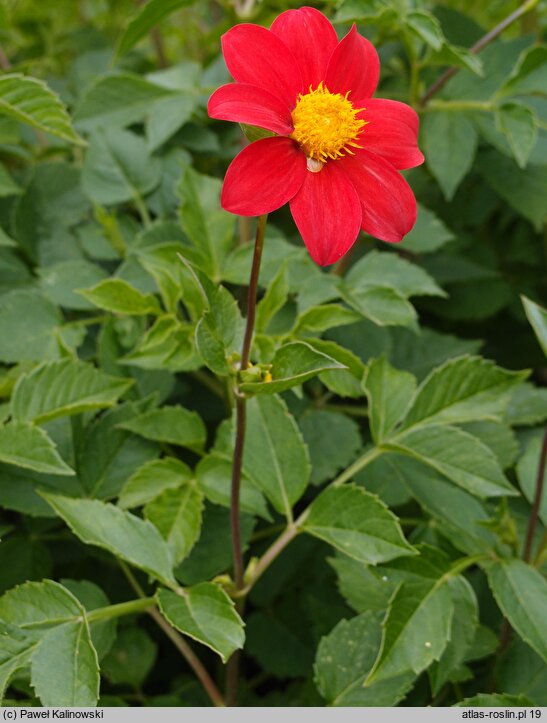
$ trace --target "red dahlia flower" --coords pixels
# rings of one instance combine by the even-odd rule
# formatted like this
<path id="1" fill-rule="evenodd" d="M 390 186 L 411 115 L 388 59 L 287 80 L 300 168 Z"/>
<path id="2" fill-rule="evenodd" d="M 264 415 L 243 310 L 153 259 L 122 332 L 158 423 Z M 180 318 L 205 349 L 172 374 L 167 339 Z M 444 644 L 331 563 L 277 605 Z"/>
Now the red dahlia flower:
<path id="1" fill-rule="evenodd" d="M 222 37 L 223 54 L 229 71 L 236 82 L 219 88 L 210 99 L 208 109 L 210 117 L 258 126 L 277 135 L 252 142 L 232 162 L 225 177 L 221 200 L 223 208 L 235 214 L 250 216 L 266 214 L 290 202 L 291 213 L 313 259 L 320 265 L 332 264 L 345 254 L 355 242 L 360 229 L 384 241 L 399 242 L 416 222 L 416 202 L 412 191 L 398 171 L 420 165 L 424 159 L 417 146 L 418 117 L 412 108 L 402 102 L 372 98 L 379 79 L 379 58 L 372 44 L 356 32 L 355 25 L 340 42 L 331 23 L 316 9 L 305 7 L 283 12 L 268 29 L 252 24 L 237 25 Z"/>

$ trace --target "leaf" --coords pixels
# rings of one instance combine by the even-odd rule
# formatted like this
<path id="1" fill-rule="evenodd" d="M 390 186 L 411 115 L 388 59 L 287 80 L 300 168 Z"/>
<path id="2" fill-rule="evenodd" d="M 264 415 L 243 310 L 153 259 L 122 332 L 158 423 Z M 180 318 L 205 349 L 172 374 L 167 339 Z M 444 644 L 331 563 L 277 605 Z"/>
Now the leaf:
<path id="1" fill-rule="evenodd" d="M 447 575 L 435 580 L 404 581 L 398 588 L 392 600 L 383 624 L 382 646 L 373 668 L 366 681 L 365 686 L 387 680 L 412 671 L 416 676 L 425 669 L 434 661 L 440 659 L 450 638 L 452 618 L 454 607 L 447 583 Z"/>
<path id="2" fill-rule="evenodd" d="M 172 371 L 182 371 L 195 370 L 201 366 L 201 361 L 197 354 L 194 343 L 194 328 L 188 324 L 181 324 L 172 314 L 159 317 L 145 334 L 141 336 L 133 350 L 120 359 L 121 364 L 138 367 L 145 369 L 158 369 Z"/>
<path id="3" fill-rule="evenodd" d="M 82 187 L 84 192 L 93 203 L 108 205 L 129 201 L 147 194 L 159 184 L 161 168 L 158 159 L 150 156 L 144 140 L 130 131 L 115 128 L 101 129 L 92 136 L 82 171 Z"/>
<path id="4" fill-rule="evenodd" d="M 416 554 L 413 547 L 406 541 L 399 526 L 397 519 L 377 497 L 354 485 L 328 488 L 313 501 L 309 509 L 309 513 L 302 526 L 303 530 L 327 542 L 351 557 L 360 561 L 374 565 L 400 556 Z"/>
<path id="5" fill-rule="evenodd" d="M 158 149 L 188 121 L 196 107 L 198 96 L 190 90 L 180 91 L 167 96 L 156 102 L 147 117 L 146 122 L 146 128 L 147 144 L 150 151 Z"/>
<path id="6" fill-rule="evenodd" d="M 502 612 L 518 635 L 547 662 L 547 629 L 543 623 L 545 611 L 547 607 L 547 583 L 538 571 L 518 559 L 504 559 L 484 566 L 490 587 Z"/>
<path id="7" fill-rule="evenodd" d="M 440 50 L 431 52 L 428 58 L 428 64 L 433 65 L 453 66 L 467 70 L 476 75 L 482 78 L 485 74 L 482 60 L 477 54 L 471 53 L 469 49 L 464 47 L 458 46 L 451 43 L 445 42 Z"/>
<path id="8" fill-rule="evenodd" d="M 167 585 L 174 584 L 169 549 L 154 525 L 112 505 L 95 500 L 73 499 L 58 495 L 42 492 L 42 496 L 82 542 L 100 547 L 136 566 Z"/>
<path id="9" fill-rule="evenodd" d="M 369 403 L 369 417 L 372 436 L 375 442 L 379 443 L 390 434 L 397 424 L 405 415 L 413 400 L 416 388 L 416 379 L 412 374 L 394 369 L 383 356 L 378 359 L 372 359 L 369 363 L 363 379 L 363 384 Z"/>
<path id="10" fill-rule="evenodd" d="M 353 311 L 339 304 L 325 304 L 317 306 L 313 306 L 305 310 L 299 317 L 294 327 L 291 332 L 292 335 L 315 333 L 319 333 L 328 329 L 341 326 L 348 325 L 360 320 L 360 315 Z"/>
<path id="11" fill-rule="evenodd" d="M 283 620 L 279 620 L 275 613 L 269 613 L 262 611 L 253 611 L 246 620 L 246 634 L 245 647 L 246 653 L 254 658 L 265 672 L 278 678 L 290 678 L 305 677 L 309 676 L 313 655 L 313 648 L 304 637 L 306 631 L 295 629 L 295 625 L 288 624 Z"/>
<path id="12" fill-rule="evenodd" d="M 168 457 L 158 460 L 150 460 L 142 466 L 127 480 L 120 493 L 118 501 L 118 506 L 125 509 L 141 506 L 150 502 L 167 490 L 174 490 L 189 482 L 192 478 L 192 472 L 188 466 L 179 460 L 172 457 Z"/>
<path id="13" fill-rule="evenodd" d="M 544 441 L 544 434 L 540 431 L 530 439 L 523 454 L 519 460 L 516 469 L 520 487 L 529 503 L 533 504 L 537 491 L 539 472 L 541 463 L 541 452 Z M 547 526 L 547 495 L 543 494 L 541 500 L 539 511 L 539 516 L 544 525 Z M 543 469 L 544 477 L 543 482 L 545 482 L 546 471 Z"/>
<path id="14" fill-rule="evenodd" d="M 101 588 L 94 583 L 87 580 L 83 580 L 61 579 L 63 586 L 71 592 L 84 607 L 87 612 L 110 606 L 110 602 L 108 598 Z M 90 627 L 91 639 L 100 661 L 108 653 L 114 643 L 117 633 L 117 618 L 111 618 L 100 621 L 91 622 Z"/>
<path id="15" fill-rule="evenodd" d="M 129 431 L 151 440 L 173 444 L 199 450 L 204 447 L 206 436 L 206 431 L 202 419 L 196 412 L 192 412 L 180 406 L 176 405 L 151 410 L 117 425 L 122 429 Z"/>
<path id="16" fill-rule="evenodd" d="M 496 115 L 496 122 L 499 130 L 506 136 L 516 161 L 520 168 L 525 168 L 531 153 L 536 144 L 538 131 L 538 117 L 532 109 L 521 103 L 505 103 L 497 108 Z"/>
<path id="17" fill-rule="evenodd" d="M 496 669 L 496 680 L 499 687 L 507 693 L 515 695 L 524 695 L 530 699 L 534 705 L 545 706 L 547 699 L 547 668 L 541 658 L 527 645 L 515 637 L 507 650 L 498 661 Z"/>
<path id="18" fill-rule="evenodd" d="M 278 393 L 299 385 L 322 372 L 339 369 L 343 370 L 348 368 L 334 359 L 316 350 L 306 342 L 291 342 L 281 347 L 276 351 L 272 360 L 271 373 L 272 381 L 254 382 L 244 382 L 239 385 L 242 392 L 260 394 L 271 394 Z"/>
<path id="19" fill-rule="evenodd" d="M 8 625 L 0 620 L 0 634 L 2 641 L 2 645 L 0 648 L 0 703 L 4 698 L 4 694 L 8 683 L 13 674 L 19 670 L 28 666 L 32 654 L 38 644 L 35 637 L 31 636 L 14 626 Z"/>
<path id="20" fill-rule="evenodd" d="M 59 454 L 53 442 L 44 430 L 24 423 L 12 422 L 6 425 L 0 426 L 0 461 L 9 464 L 43 473 L 61 475 L 75 475 L 74 471 L 66 464 Z"/>
<path id="21" fill-rule="evenodd" d="M 374 707 L 395 706 L 405 695 L 411 686 L 414 676 L 410 674 L 405 674 L 387 681 L 381 681 L 366 687 L 363 686 L 377 656 L 381 640 L 380 617 L 369 611 L 349 620 L 341 620 L 329 634 L 321 639 L 318 649 L 314 668 L 316 685 L 329 706 L 360 707 Z"/>
<path id="22" fill-rule="evenodd" d="M 524 296 L 520 296 L 522 301 L 526 315 L 531 326 L 545 355 L 547 356 L 547 310 L 531 300 Z"/>
<path id="23" fill-rule="evenodd" d="M 364 288 L 353 291 L 343 291 L 343 297 L 351 307 L 357 310 L 364 316 L 380 326 L 400 325 L 405 326 L 415 326 L 416 318 L 416 310 L 398 290 L 388 285 L 365 286 Z"/>
<path id="24" fill-rule="evenodd" d="M 100 679 L 97 654 L 92 642 L 88 625 L 85 617 L 81 621 L 62 624 L 47 632 L 33 656 L 31 664 L 31 683 L 44 706 L 67 706 L 74 707 L 95 706 L 98 700 Z"/>
<path id="25" fill-rule="evenodd" d="M 0 162 L 0 198 L 16 195 L 23 193 L 23 189 L 17 184 L 3 164 Z M 13 245 L 8 242 L 6 245 Z"/>
<path id="26" fill-rule="evenodd" d="M 94 309 L 93 305 L 76 292 L 75 289 L 88 287 L 96 284 L 107 277 L 107 273 L 99 266 L 83 259 L 62 261 L 36 269 L 40 278 L 40 288 L 43 294 L 53 303 L 68 309 L 83 310 Z"/>
<path id="27" fill-rule="evenodd" d="M 76 291 L 95 306 L 110 312 L 117 314 L 138 315 L 159 314 L 161 309 L 155 296 L 151 294 L 144 294 L 122 279 L 111 278 L 101 281 L 93 287 L 86 289 L 77 289 Z"/>
<path id="28" fill-rule="evenodd" d="M 472 122 L 463 113 L 435 111 L 425 114 L 421 125 L 423 147 L 428 166 L 439 184 L 446 199 L 451 200 L 462 180 L 470 170 L 475 156 L 478 141 L 477 132 Z"/>
<path id="29" fill-rule="evenodd" d="M 411 28 L 418 37 L 430 46 L 436 50 L 440 50 L 445 42 L 445 38 L 440 24 L 436 17 L 428 12 L 417 10 L 413 10 L 406 15 L 405 20 L 407 26 Z"/>
<path id="30" fill-rule="evenodd" d="M 532 383 L 526 382 L 516 387 L 509 401 L 505 416 L 507 423 L 513 426 L 523 426 L 539 424 L 547 419 L 547 389 L 534 386 Z"/>
<path id="31" fill-rule="evenodd" d="M 77 621 L 85 612 L 76 597 L 62 585 L 52 580 L 45 580 L 41 582 L 27 582 L 10 590 L 0 598 L 0 619 L 23 629 L 29 629 L 46 630 L 52 626 Z"/>
<path id="32" fill-rule="evenodd" d="M 337 573 L 339 592 L 353 609 L 359 613 L 367 611 L 385 613 L 396 586 L 383 572 L 381 568 L 374 568 L 350 558 L 338 552 L 336 557 L 327 560 Z"/>
<path id="33" fill-rule="evenodd" d="M 286 302 L 289 294 L 288 264 L 284 262 L 273 279 L 269 284 L 263 297 L 256 307 L 256 322 L 255 327 L 257 332 L 265 332 L 270 322 Z"/>
<path id="34" fill-rule="evenodd" d="M 59 357 L 56 335 L 63 319 L 57 307 L 40 294 L 32 290 L 16 290 L 3 295 L 0 299 L 0 360 L 7 363 L 26 361 L 39 361 Z"/>
<path id="35" fill-rule="evenodd" d="M 327 388 L 340 396 L 344 397 L 359 398 L 363 396 L 361 383 L 365 370 L 365 365 L 358 356 L 349 350 L 341 346 L 333 341 L 313 338 L 307 338 L 307 342 L 316 349 L 335 359 L 342 364 L 348 367 L 348 371 L 340 370 L 336 370 L 332 372 L 325 372 L 320 375 L 320 378 Z"/>
<path id="36" fill-rule="evenodd" d="M 43 364 L 19 378 L 13 392 L 11 402 L 11 412 L 14 420 L 20 422 L 30 422 L 41 424 L 58 417 L 106 408 L 114 406 L 119 397 L 121 397 L 134 382 L 109 375 L 84 362 L 66 359 Z"/>
<path id="37" fill-rule="evenodd" d="M 455 427 L 436 425 L 419 425 L 401 433 L 382 444 L 384 448 L 408 455 L 433 468 L 464 489 L 479 497 L 483 497 L 518 494 L 504 475 L 493 452 L 477 438 Z"/>
<path id="38" fill-rule="evenodd" d="M 174 565 L 178 564 L 187 556 L 199 537 L 202 519 L 203 495 L 194 482 L 190 481 L 176 489 L 167 489 L 146 505 L 144 511 L 146 518 L 154 524 L 168 544 Z"/>
<path id="39" fill-rule="evenodd" d="M 99 127 L 127 126 L 144 119 L 150 112 L 151 108 L 160 100 L 173 95 L 173 90 L 150 82 L 139 76 L 131 73 L 113 73 L 96 79 L 85 91 L 75 110 L 73 118 L 78 128 L 87 131 L 94 131 Z"/>
<path id="40" fill-rule="evenodd" d="M 195 338 L 198 351 L 206 365 L 217 375 L 229 375 L 232 370 L 228 360 L 234 352 L 239 353 L 243 331 L 243 320 L 236 301 L 230 293 L 223 287 L 219 287 L 216 293 L 211 300 L 210 307 L 198 324 L 195 331 Z"/>
<path id="41" fill-rule="evenodd" d="M 166 17 L 179 8 L 192 4 L 193 0 L 149 0 L 130 20 L 119 38 L 116 48 L 115 55 L 116 59 L 125 54 L 146 35 L 160 22 Z"/>
<path id="42" fill-rule="evenodd" d="M 301 497 L 308 483 L 310 472 L 308 453 L 294 419 L 289 413 L 285 404 L 278 396 L 260 395 L 247 401 L 247 431 L 243 459 L 243 468 L 246 474 L 265 495 L 277 511 L 290 518 L 292 506 Z"/>
<path id="43" fill-rule="evenodd" d="M 477 357 L 464 356 L 455 359 L 451 359 L 441 366 L 434 369 L 420 386 L 411 409 L 404 422 L 403 428 L 408 428 L 419 423 L 454 424 L 482 419 L 497 419 L 501 417 L 514 387 L 523 381 L 529 373 L 508 371 L 496 366 L 493 362 Z"/>
<path id="44" fill-rule="evenodd" d="M 513 69 L 500 90 L 498 95 L 519 95 L 538 92 L 540 93 L 544 92 L 547 66 L 547 50 L 544 45 L 531 45 L 522 52 L 517 61 Z"/>
<path id="45" fill-rule="evenodd" d="M 158 647 L 142 627 L 127 626 L 120 629 L 113 647 L 101 664 L 101 671 L 108 680 L 115 685 L 127 684 L 133 687 L 140 687 L 143 683 L 153 667 L 157 657 Z"/>
<path id="46" fill-rule="evenodd" d="M 402 242 L 402 248 L 417 254 L 428 253 L 435 251 L 453 239 L 455 234 L 430 210 L 418 203 L 418 211 L 416 223 L 413 228 L 404 238 Z"/>
<path id="47" fill-rule="evenodd" d="M 205 582 L 183 590 L 180 595 L 161 588 L 156 595 L 160 610 L 169 623 L 182 633 L 206 645 L 219 655 L 225 663 L 234 651 L 243 647 L 244 639 L 244 624 L 235 609 L 234 603 L 222 589 L 216 585 Z"/>
<path id="48" fill-rule="evenodd" d="M 309 451 L 312 469 L 311 480 L 312 484 L 320 484 L 326 480 L 333 479 L 339 470 L 348 466 L 355 458 L 362 445 L 362 441 L 358 425 L 346 415 L 333 412 L 313 409 L 305 412 L 299 420 L 299 426 L 303 435 L 304 441 Z"/>
<path id="49" fill-rule="evenodd" d="M 66 108 L 59 98 L 43 81 L 17 73 L 0 75 L 0 114 L 6 115 L 17 120 L 28 124 L 34 128 L 51 134 L 64 140 L 80 145 L 85 145 L 84 141 L 78 136 L 72 127 Z"/>

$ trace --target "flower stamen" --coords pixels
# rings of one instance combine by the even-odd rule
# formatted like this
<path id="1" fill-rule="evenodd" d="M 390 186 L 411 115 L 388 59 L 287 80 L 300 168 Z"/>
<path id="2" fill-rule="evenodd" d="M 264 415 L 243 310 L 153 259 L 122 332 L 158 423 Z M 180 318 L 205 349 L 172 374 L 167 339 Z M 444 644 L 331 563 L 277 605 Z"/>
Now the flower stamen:
<path id="1" fill-rule="evenodd" d="M 323 164 L 329 159 L 335 160 L 347 154 L 354 154 L 351 148 L 363 148 L 357 141 L 367 122 L 357 117 L 363 108 L 355 109 L 349 98 L 349 91 L 345 95 L 331 93 L 321 81 L 315 90 L 310 86 L 309 93 L 300 94 L 292 115 L 294 130 L 291 137 L 297 141 L 312 164 L 307 167 L 315 172 L 320 169 L 319 163 Z"/>

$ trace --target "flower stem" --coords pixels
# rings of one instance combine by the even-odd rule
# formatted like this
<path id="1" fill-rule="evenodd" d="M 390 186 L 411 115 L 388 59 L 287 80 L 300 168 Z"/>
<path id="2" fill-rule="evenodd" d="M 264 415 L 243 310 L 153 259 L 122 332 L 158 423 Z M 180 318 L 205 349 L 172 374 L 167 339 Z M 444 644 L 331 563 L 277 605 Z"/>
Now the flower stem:
<path id="1" fill-rule="evenodd" d="M 530 514 L 522 557 L 525 562 L 530 562 L 533 541 L 535 532 L 537 525 L 543 494 L 545 473 L 547 462 L 547 428 L 544 434 L 536 478 L 535 493 L 532 509 Z"/>
<path id="2" fill-rule="evenodd" d="M 230 513 L 234 578 L 236 592 L 244 589 L 244 568 L 241 544 L 240 517 L 240 491 L 246 424 L 246 400 L 237 387 L 235 391 L 236 405 L 236 432 L 232 472 Z M 258 283 L 267 219 L 267 215 L 263 215 L 258 218 L 254 251 L 247 295 L 247 317 L 241 356 L 240 369 L 245 370 L 249 367 L 252 340 L 255 322 Z M 229 659 L 226 672 L 226 699 L 228 705 L 233 706 L 237 705 L 237 699 L 239 656 L 236 651 Z"/>
<path id="3" fill-rule="evenodd" d="M 540 0 L 527 0 L 522 5 L 509 15 L 490 31 L 481 38 L 470 48 L 470 52 L 474 54 L 478 53 L 491 42 L 496 38 L 508 27 L 517 20 L 535 8 Z M 423 106 L 427 104 L 431 98 L 443 88 L 448 81 L 461 69 L 457 67 L 452 67 L 443 73 L 430 87 L 424 94 L 419 101 L 419 105 Z"/>

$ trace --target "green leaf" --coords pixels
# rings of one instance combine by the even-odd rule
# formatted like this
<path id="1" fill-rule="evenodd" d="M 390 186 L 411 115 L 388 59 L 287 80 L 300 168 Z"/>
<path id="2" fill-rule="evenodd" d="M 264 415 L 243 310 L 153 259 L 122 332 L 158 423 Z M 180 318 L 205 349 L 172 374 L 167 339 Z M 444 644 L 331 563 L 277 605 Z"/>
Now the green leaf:
<path id="1" fill-rule="evenodd" d="M 136 315 L 159 314 L 161 310 L 156 297 L 151 294 L 144 294 L 122 279 L 111 278 L 101 281 L 93 287 L 86 289 L 76 289 L 78 293 L 97 307 L 116 314 Z"/>
<path id="2" fill-rule="evenodd" d="M 531 153 L 536 144 L 538 131 L 538 119 L 536 113 L 529 107 L 520 103 L 505 103 L 496 109 L 496 123 L 500 131 L 504 134 L 508 141 L 516 161 L 520 168 L 525 168 Z"/>
<path id="3" fill-rule="evenodd" d="M 244 639 L 244 624 L 235 609 L 234 603 L 221 588 L 211 583 L 201 583 L 182 591 L 180 595 L 161 588 L 156 595 L 160 610 L 169 623 L 182 633 L 206 645 L 219 655 L 225 663 L 234 651 L 243 647 Z"/>
<path id="4" fill-rule="evenodd" d="M 286 302 L 289 294 L 289 283 L 288 266 L 286 262 L 282 264 L 277 273 L 269 284 L 263 297 L 256 307 L 256 322 L 255 327 L 257 332 L 265 332 L 270 322 Z"/>
<path id="5" fill-rule="evenodd" d="M 538 479 L 541 462 L 541 452 L 544 440 L 544 432 L 538 431 L 529 441 L 524 452 L 517 465 L 517 474 L 520 486 L 527 500 L 533 505 L 535 498 L 538 484 L 541 481 Z M 547 495 L 543 494 L 541 498 L 541 502 L 539 510 L 539 516 L 544 525 L 547 526 Z M 544 483 L 546 473 L 544 468 Z"/>
<path id="6" fill-rule="evenodd" d="M 454 424 L 482 419 L 499 419 L 503 414 L 513 388 L 526 378 L 528 372 L 511 372 L 496 366 L 493 362 L 477 357 L 464 356 L 451 360 L 433 370 L 420 386 L 411 409 L 404 422 L 404 428 L 408 428 L 419 423 Z"/>
<path id="7" fill-rule="evenodd" d="M 395 288 L 385 285 L 379 286 L 368 286 L 354 291 L 344 290 L 342 295 L 349 305 L 361 313 L 365 318 L 369 319 L 379 326 L 400 325 L 414 327 L 416 322 L 416 311 L 410 302 Z"/>
<path id="8" fill-rule="evenodd" d="M 292 335 L 315 333 L 319 333 L 328 329 L 341 326 L 348 325 L 360 320 L 360 315 L 353 311 L 339 304 L 325 304 L 317 306 L 313 306 L 307 309 L 299 317 L 294 327 L 291 332 Z"/>
<path id="9" fill-rule="evenodd" d="M 440 50 L 445 42 L 445 38 L 439 22 L 431 13 L 418 10 L 413 10 L 406 15 L 405 20 L 407 26 L 411 28 L 418 37 L 430 46 L 436 50 Z"/>
<path id="10" fill-rule="evenodd" d="M 30 422 L 40 424 L 61 416 L 77 414 L 82 412 L 96 410 L 114 406 L 119 397 L 121 397 L 134 382 L 109 375 L 84 362 L 67 359 L 40 365 L 31 372 L 20 377 L 13 391 L 11 403 L 11 412 L 14 420 L 20 422 Z"/>
<path id="11" fill-rule="evenodd" d="M 365 365 L 358 356 L 349 350 L 330 340 L 316 339 L 307 338 L 306 342 L 319 351 L 322 352 L 335 359 L 342 364 L 348 367 L 348 371 L 340 370 L 336 370 L 332 372 L 325 372 L 320 375 L 321 381 L 326 385 L 329 390 L 342 397 L 361 398 L 363 395 L 361 383 L 365 370 Z"/>
<path id="12" fill-rule="evenodd" d="M 188 466 L 179 460 L 172 457 L 167 457 L 163 459 L 148 461 L 142 466 L 127 480 L 120 493 L 118 501 L 118 506 L 125 509 L 141 506 L 150 502 L 167 490 L 174 490 L 189 482 L 192 478 L 192 472 Z"/>
<path id="13" fill-rule="evenodd" d="M 148 114 L 146 121 L 146 128 L 147 144 L 150 151 L 154 151 L 160 147 L 187 122 L 195 109 L 199 96 L 190 89 L 186 91 L 179 91 L 163 98 L 155 103 Z"/>
<path id="14" fill-rule="evenodd" d="M 176 489 L 167 489 L 145 506 L 144 511 L 146 518 L 152 522 L 160 532 L 168 545 L 174 565 L 178 564 L 187 556 L 199 537 L 202 519 L 203 495 L 194 482 L 190 481 Z"/>
<path id="15" fill-rule="evenodd" d="M 195 370 L 202 365 L 196 351 L 194 341 L 194 327 L 188 324 L 182 324 L 172 315 L 166 315 L 158 318 L 146 333 L 140 337 L 134 349 L 119 360 L 121 364 L 138 367 L 145 369 L 158 369 L 172 371 L 182 371 Z"/>
<path id="16" fill-rule="evenodd" d="M 206 435 L 206 431 L 203 422 L 198 414 L 177 405 L 151 410 L 117 425 L 122 429 L 132 432 L 147 439 L 186 447 L 199 450 L 204 447 Z"/>
<path id="17" fill-rule="evenodd" d="M 547 419 L 547 388 L 536 387 L 533 383 L 525 382 L 515 389 L 509 401 L 505 416 L 507 423 L 513 426 L 523 426 L 539 424 Z"/>
<path id="18" fill-rule="evenodd" d="M 153 190 L 160 183 L 161 167 L 158 159 L 150 155 L 143 139 L 129 131 L 113 128 L 105 129 L 101 128 L 92 137 L 82 170 L 82 187 L 84 192 L 93 203 L 109 205 L 137 199 Z"/>
<path id="19" fill-rule="evenodd" d="M 157 530 L 150 522 L 141 519 L 112 505 L 95 500 L 74 499 L 47 493 L 41 493 L 54 510 L 67 524 L 78 538 L 86 544 L 91 544 L 106 550 L 148 573 L 165 584 L 174 584 L 169 549 Z"/>
<path id="20" fill-rule="evenodd" d="M 494 452 L 502 469 L 506 469 L 513 466 L 519 454 L 519 444 L 515 435 L 511 428 L 507 425 L 501 422 L 485 420 L 484 421 L 470 422 L 461 425 L 462 429 L 467 432 L 478 438 L 488 447 Z"/>
<path id="21" fill-rule="evenodd" d="M 537 570 L 517 559 L 508 559 L 496 561 L 485 566 L 488 581 L 497 602 L 502 612 L 518 635 L 547 662 L 547 630 L 544 624 L 544 617 L 547 606 L 547 582 Z"/>
<path id="22" fill-rule="evenodd" d="M 404 238 L 402 242 L 402 248 L 417 254 L 428 253 L 435 251 L 453 239 L 455 234 L 430 210 L 418 203 L 418 211 L 416 223 L 412 229 Z"/>
<path id="23" fill-rule="evenodd" d="M 142 627 L 127 626 L 120 629 L 113 647 L 101 664 L 101 671 L 108 680 L 115 685 L 127 684 L 133 687 L 140 687 L 153 667 L 157 657 L 157 645 Z"/>
<path id="24" fill-rule="evenodd" d="M 99 586 L 88 580 L 82 580 L 62 579 L 61 581 L 65 588 L 75 596 L 84 607 L 87 612 L 110 606 L 110 600 Z M 111 648 L 116 638 L 117 630 L 117 618 L 103 619 L 105 620 L 91 622 L 90 627 L 91 639 L 100 661 L 106 655 Z"/>
<path id="25" fill-rule="evenodd" d="M 523 51 L 513 69 L 500 90 L 498 95 L 519 95 L 537 93 L 544 93 L 547 76 L 547 50 L 544 45 L 531 45 Z"/>
<path id="26" fill-rule="evenodd" d="M 44 295 L 53 303 L 68 309 L 83 310 L 94 309 L 93 305 L 76 292 L 75 289 L 93 286 L 107 277 L 107 273 L 99 266 L 83 259 L 62 261 L 37 269 L 40 279 L 40 288 Z"/>
<path id="27" fill-rule="evenodd" d="M 338 488 L 331 487 L 322 492 L 312 503 L 309 509 L 309 513 L 302 526 L 303 530 L 327 542 L 354 559 L 373 565 L 401 556 L 415 554 L 414 549 L 404 538 L 396 517 L 377 497 L 354 485 L 346 485 Z"/>
<path id="28" fill-rule="evenodd" d="M 431 52 L 428 58 L 428 65 L 434 65 L 453 66 L 467 70 L 476 75 L 481 77 L 485 75 L 482 59 L 476 54 L 471 53 L 469 49 L 445 42 L 440 50 Z"/>
<path id="29" fill-rule="evenodd" d="M 547 356 L 547 310 L 523 295 L 521 298 L 528 320 L 532 327 L 540 345 L 545 355 Z"/>
<path id="30" fill-rule="evenodd" d="M 547 702 L 547 668 L 541 658 L 527 645 L 515 637 L 510 646 L 498 662 L 496 669 L 496 680 L 499 687 L 507 693 L 515 695 L 525 695 L 532 701 L 533 705 L 545 706 Z"/>
<path id="31" fill-rule="evenodd" d="M 446 199 L 451 200 L 464 177 L 470 171 L 476 152 L 478 140 L 476 128 L 470 120 L 462 113 L 436 111 L 425 114 L 421 125 L 423 147 L 428 166 L 439 184 Z"/>
<path id="32" fill-rule="evenodd" d="M 384 614 L 397 585 L 382 573 L 382 568 L 374 568 L 357 561 L 338 552 L 336 557 L 327 560 L 337 573 L 339 592 L 356 612 L 379 612 Z"/>
<path id="33" fill-rule="evenodd" d="M 400 420 L 405 416 L 414 397 L 416 386 L 416 378 L 408 372 L 400 371 L 392 367 L 384 356 L 369 362 L 363 381 L 363 385 L 369 402 L 369 417 L 372 436 L 375 442 L 379 443 L 390 434 Z"/>
<path id="34" fill-rule="evenodd" d="M 64 105 L 59 98 L 43 81 L 15 73 L 0 75 L 0 114 L 5 115 L 28 124 L 33 127 L 75 144 L 85 145 L 84 141 L 78 136 L 72 127 L 68 113 Z"/>
<path id="35" fill-rule="evenodd" d="M 9 464 L 47 474 L 66 475 L 75 475 L 74 471 L 66 464 L 59 454 L 53 442 L 43 429 L 24 423 L 12 422 L 9 424 L 0 426 L 0 461 Z"/>
<path id="36" fill-rule="evenodd" d="M 339 369 L 343 370 L 348 368 L 334 359 L 316 350 L 306 342 L 291 342 L 279 348 L 272 359 L 271 373 L 272 381 L 258 382 L 244 382 L 239 385 L 242 392 L 251 393 L 272 394 L 281 392 L 301 384 L 322 372 Z"/>
<path id="37" fill-rule="evenodd" d="M 12 675 L 20 669 L 27 667 L 30 661 L 32 655 L 38 643 L 35 637 L 31 636 L 14 626 L 8 625 L 0 620 L 0 634 L 2 641 L 2 645 L 0 648 L 0 702 L 2 702 L 7 685 Z"/>
<path id="38" fill-rule="evenodd" d="M 36 291 L 28 290 L 16 290 L 1 296 L 0 301 L 0 360 L 7 363 L 26 361 L 39 361 L 59 357 L 57 335 L 62 319 L 60 312 L 57 307 Z"/>
<path id="39" fill-rule="evenodd" d="M 155 27 L 160 22 L 166 17 L 179 8 L 192 4 L 193 0 L 149 0 L 130 20 L 119 38 L 116 48 L 115 57 L 117 59 L 126 53 Z"/>
<path id="40" fill-rule="evenodd" d="M 455 427 L 436 425 L 419 425 L 401 433 L 383 443 L 383 447 L 409 456 L 433 468 L 464 489 L 479 497 L 483 497 L 518 494 L 504 475 L 493 452 L 477 438 Z"/>
<path id="41" fill-rule="evenodd" d="M 293 418 L 289 413 L 284 402 L 278 396 L 260 395 L 247 401 L 247 432 L 243 458 L 243 469 L 247 475 L 269 500 L 276 510 L 290 519 L 292 515 L 292 507 L 305 491 L 310 475 L 310 468 L 308 454 L 300 432 Z"/>
<path id="42" fill-rule="evenodd" d="M 240 352 L 244 323 L 236 301 L 230 293 L 223 287 L 219 287 L 216 293 L 211 300 L 210 310 L 206 312 L 198 324 L 195 331 L 196 346 L 206 365 L 217 375 L 228 375 L 232 371 L 228 360 L 234 352 Z"/>
<path id="43" fill-rule="evenodd" d="M 94 131 L 99 127 L 127 126 L 144 119 L 157 101 L 173 95 L 173 91 L 168 88 L 152 83 L 137 75 L 129 73 L 116 73 L 97 78 L 85 91 L 75 110 L 73 118 L 76 125 L 81 129 L 87 131 Z"/>
<path id="44" fill-rule="evenodd" d="M 312 409 L 305 412 L 299 420 L 299 425 L 309 451 L 312 469 L 311 482 L 315 484 L 320 484 L 326 480 L 333 479 L 339 470 L 348 466 L 355 458 L 362 445 L 362 441 L 358 425 L 351 419 L 345 415 L 334 412 Z"/>
<path id="45" fill-rule="evenodd" d="M 414 678 L 413 674 L 406 674 L 365 687 L 363 685 L 376 659 L 381 641 L 380 616 L 369 611 L 349 620 L 343 620 L 326 636 L 321 639 L 318 649 L 314 669 L 316 683 L 319 691 L 329 706 L 358 707 L 374 707 L 395 706 L 403 698 L 410 688 Z"/>
<path id="46" fill-rule="evenodd" d="M 8 171 L 2 163 L 0 163 L 0 198 L 16 195 L 23 193 L 23 189 L 16 183 Z M 6 245 L 13 245 L 9 243 Z"/>
<path id="47" fill-rule="evenodd" d="M 46 630 L 52 626 L 76 621 L 84 614 L 84 610 L 76 597 L 62 585 L 52 580 L 45 580 L 41 582 L 27 582 L 10 590 L 0 598 L 0 619 L 23 629 L 31 629 Z"/>
<path id="48" fill-rule="evenodd" d="M 88 625 L 84 616 L 84 620 L 59 625 L 47 632 L 33 656 L 31 664 L 31 683 L 44 706 L 61 706 L 74 707 L 95 706 L 98 700 L 100 679 L 97 654 L 92 642 Z"/>

